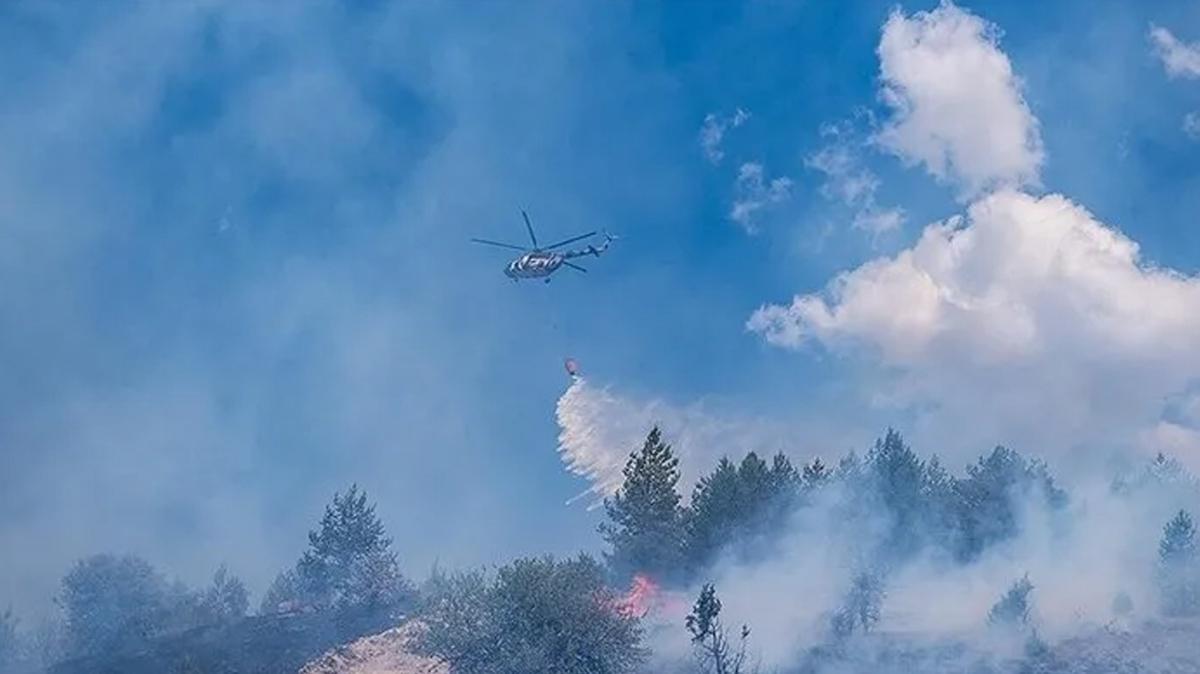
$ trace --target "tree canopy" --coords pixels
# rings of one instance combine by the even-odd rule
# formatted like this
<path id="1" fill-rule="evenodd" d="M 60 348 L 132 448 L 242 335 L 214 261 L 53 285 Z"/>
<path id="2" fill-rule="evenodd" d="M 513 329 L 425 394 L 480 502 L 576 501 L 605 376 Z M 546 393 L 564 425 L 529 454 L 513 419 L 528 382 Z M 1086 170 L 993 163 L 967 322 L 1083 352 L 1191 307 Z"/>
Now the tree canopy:
<path id="1" fill-rule="evenodd" d="M 309 546 L 297 563 L 294 578 L 299 600 L 306 605 L 322 610 L 330 610 L 344 618 L 385 620 L 393 613 L 414 600 L 412 587 L 400 572 L 396 555 L 391 548 L 392 542 L 365 493 L 353 485 L 343 494 L 335 493 L 316 529 L 308 533 Z"/>
<path id="2" fill-rule="evenodd" d="M 1196 530 L 1192 517 L 1185 510 L 1180 510 L 1165 526 L 1159 545 L 1159 565 L 1157 572 L 1162 608 L 1168 615 L 1191 615 L 1200 613 L 1200 557 L 1197 551 Z"/>
<path id="3" fill-rule="evenodd" d="M 679 478 L 678 461 L 669 445 L 663 441 L 660 430 L 656 426 L 649 433 L 641 449 L 631 454 L 623 470 L 624 480 L 616 495 L 604 502 L 609 521 L 601 525 L 600 531 L 611 547 L 607 560 L 616 577 L 625 581 L 639 571 L 661 579 L 677 577 L 683 560 L 684 542 L 683 511 L 678 486 Z"/>
<path id="4" fill-rule="evenodd" d="M 634 671 L 646 656 L 640 645 L 641 631 L 636 618 L 619 609 L 619 596 L 604 583 L 604 568 L 590 557 L 583 555 L 573 559 L 559 560 L 549 557 L 519 559 L 500 568 L 492 578 L 481 572 L 435 576 L 428 585 L 421 617 L 429 629 L 423 640 L 424 650 L 449 662 L 458 674 L 618 674 Z"/>
<path id="5" fill-rule="evenodd" d="M 168 585 L 161 575 L 146 561 L 137 557 L 102 554 L 79 560 L 63 579 L 58 600 L 65 613 L 69 650 L 74 655 L 88 655 L 121 649 L 157 634 L 167 609 Z"/>

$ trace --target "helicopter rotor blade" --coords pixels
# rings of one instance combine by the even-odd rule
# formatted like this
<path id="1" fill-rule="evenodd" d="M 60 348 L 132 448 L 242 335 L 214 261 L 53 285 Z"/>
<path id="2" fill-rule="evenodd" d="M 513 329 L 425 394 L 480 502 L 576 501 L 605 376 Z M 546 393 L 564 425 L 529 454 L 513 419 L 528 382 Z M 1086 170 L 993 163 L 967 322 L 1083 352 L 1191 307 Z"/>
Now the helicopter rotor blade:
<path id="1" fill-rule="evenodd" d="M 587 269 L 581 266 L 568 261 L 563 261 L 563 265 L 584 273 L 587 273 Z"/>
<path id="2" fill-rule="evenodd" d="M 527 250 L 520 246 L 494 241 L 476 238 L 471 238 L 471 242 L 482 244 L 514 250 L 525 252 Z"/>
<path id="3" fill-rule="evenodd" d="M 597 232 L 593 231 L 588 233 L 570 238 L 545 247 L 544 250 L 551 250 L 594 236 Z"/>
<path id="4" fill-rule="evenodd" d="M 523 209 L 521 212 L 533 245 L 534 250 L 540 250 L 537 240 L 528 215 Z"/>

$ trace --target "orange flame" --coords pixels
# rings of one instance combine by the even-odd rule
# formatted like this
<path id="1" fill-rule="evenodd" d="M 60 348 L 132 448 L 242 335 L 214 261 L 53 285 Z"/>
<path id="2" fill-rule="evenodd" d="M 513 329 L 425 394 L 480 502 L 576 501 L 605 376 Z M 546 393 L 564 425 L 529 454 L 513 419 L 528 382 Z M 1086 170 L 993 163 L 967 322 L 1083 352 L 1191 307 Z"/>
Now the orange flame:
<path id="1" fill-rule="evenodd" d="M 625 617 L 634 618 L 640 618 L 644 617 L 659 604 L 661 591 L 659 585 L 649 577 L 643 574 L 636 574 L 632 580 L 630 590 L 617 601 L 616 608 L 617 612 Z"/>

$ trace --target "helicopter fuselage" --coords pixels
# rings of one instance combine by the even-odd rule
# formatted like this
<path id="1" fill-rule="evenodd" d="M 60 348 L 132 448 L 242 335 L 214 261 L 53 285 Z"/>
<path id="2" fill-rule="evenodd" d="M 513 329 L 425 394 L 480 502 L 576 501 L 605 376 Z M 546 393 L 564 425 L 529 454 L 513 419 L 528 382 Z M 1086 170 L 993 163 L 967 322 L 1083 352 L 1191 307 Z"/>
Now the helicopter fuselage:
<path id="1" fill-rule="evenodd" d="M 594 231 L 572 237 L 543 247 L 539 245 L 531 223 L 526 213 L 521 211 L 533 247 L 527 249 L 514 244 L 485 239 L 472 238 L 473 242 L 491 246 L 520 251 L 520 255 L 509 262 L 504 269 L 504 274 L 515 282 L 524 279 L 543 279 L 546 283 L 550 283 L 550 276 L 565 265 L 584 274 L 588 270 L 570 260 L 587 255 L 598 257 L 607 250 L 614 237 L 605 232 L 603 243 L 598 246 L 590 244 L 582 248 L 571 250 L 562 248 L 569 244 L 588 239 L 599 233 Z"/>
<path id="2" fill-rule="evenodd" d="M 560 268 L 565 260 L 565 256 L 559 253 L 537 251 L 533 251 L 524 254 L 511 261 L 505 268 L 504 273 L 510 278 L 515 280 L 520 279 L 541 278 L 548 277 Z"/>

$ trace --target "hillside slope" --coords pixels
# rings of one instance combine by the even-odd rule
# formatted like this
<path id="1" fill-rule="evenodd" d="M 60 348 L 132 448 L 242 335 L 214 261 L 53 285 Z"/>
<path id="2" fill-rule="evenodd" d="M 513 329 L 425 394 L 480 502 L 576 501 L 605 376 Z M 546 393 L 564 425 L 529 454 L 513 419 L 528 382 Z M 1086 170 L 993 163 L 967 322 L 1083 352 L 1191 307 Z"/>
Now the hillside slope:
<path id="1" fill-rule="evenodd" d="M 976 639 L 938 639 L 925 635 L 882 632 L 854 638 L 842 644 L 812 649 L 796 669 L 788 670 L 788 674 L 978 674 L 1198 674 L 1200 668 L 1200 620 L 1151 620 L 1127 629 L 1101 628 L 1046 646 L 1036 645 L 1019 637 L 984 637 L 986 644 Z"/>
<path id="2" fill-rule="evenodd" d="M 412 645 L 420 627 L 413 623 L 409 623 L 375 635 L 364 637 L 344 646 L 339 646 L 306 665 L 300 670 L 300 674 L 451 674 L 448 665 L 435 659 L 412 654 Z"/>
<path id="3" fill-rule="evenodd" d="M 50 674 L 295 674 L 304 664 L 324 651 L 344 641 L 341 631 L 318 616 L 293 614 L 251 617 L 230 624 L 201 627 L 178 634 L 157 638 L 139 649 L 65 661 L 50 668 Z"/>

